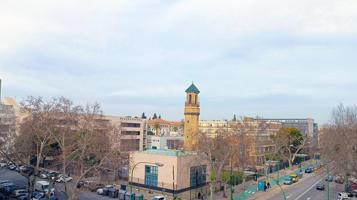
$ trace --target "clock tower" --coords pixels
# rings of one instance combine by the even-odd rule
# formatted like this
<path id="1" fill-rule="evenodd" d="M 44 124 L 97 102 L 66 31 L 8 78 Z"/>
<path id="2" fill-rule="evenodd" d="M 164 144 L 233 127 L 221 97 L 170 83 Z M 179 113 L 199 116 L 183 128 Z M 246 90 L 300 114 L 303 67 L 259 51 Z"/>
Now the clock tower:
<path id="1" fill-rule="evenodd" d="M 184 111 L 185 120 L 184 123 L 184 148 L 186 151 L 190 151 L 195 150 L 195 147 L 197 143 L 199 129 L 199 125 L 200 105 L 198 99 L 198 95 L 200 92 L 196 86 L 192 83 L 186 90 L 186 99 Z"/>

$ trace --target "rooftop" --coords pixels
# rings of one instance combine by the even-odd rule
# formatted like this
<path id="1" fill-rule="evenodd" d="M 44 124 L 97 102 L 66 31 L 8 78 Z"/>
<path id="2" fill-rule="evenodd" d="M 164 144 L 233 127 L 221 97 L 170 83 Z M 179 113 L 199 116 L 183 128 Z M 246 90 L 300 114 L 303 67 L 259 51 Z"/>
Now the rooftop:
<path id="1" fill-rule="evenodd" d="M 142 153 L 153 154 L 159 155 L 172 156 L 178 157 L 181 156 L 186 156 L 190 154 L 191 153 L 179 150 L 160 149 L 147 149 L 149 150 L 142 151 Z"/>
<path id="2" fill-rule="evenodd" d="M 193 82 L 189 87 L 190 88 L 188 88 L 184 91 L 187 93 L 194 93 L 199 94 L 200 92 L 196 86 L 195 86 Z"/>

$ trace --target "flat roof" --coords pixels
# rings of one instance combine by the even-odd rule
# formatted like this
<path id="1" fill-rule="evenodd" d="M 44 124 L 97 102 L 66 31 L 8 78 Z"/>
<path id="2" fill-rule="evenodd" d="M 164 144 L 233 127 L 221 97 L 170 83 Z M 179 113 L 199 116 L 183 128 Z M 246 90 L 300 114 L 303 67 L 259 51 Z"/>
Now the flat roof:
<path id="1" fill-rule="evenodd" d="M 178 157 L 181 156 L 186 156 L 191 154 L 188 152 L 187 152 L 180 150 L 161 149 L 147 149 L 149 150 L 142 151 L 142 153 L 153 154 L 159 155 L 172 156 Z"/>

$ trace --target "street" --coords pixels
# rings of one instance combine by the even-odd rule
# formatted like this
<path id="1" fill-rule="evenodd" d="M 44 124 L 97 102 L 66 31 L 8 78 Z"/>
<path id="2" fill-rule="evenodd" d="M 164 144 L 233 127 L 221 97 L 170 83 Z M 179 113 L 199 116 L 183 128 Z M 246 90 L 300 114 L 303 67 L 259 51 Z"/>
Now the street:
<path id="1" fill-rule="evenodd" d="M 284 190 L 287 199 L 292 200 L 323 200 L 327 199 L 327 182 L 324 180 L 327 174 L 317 174 L 314 173 L 310 174 L 304 174 L 304 178 L 295 183 L 291 185 L 282 185 L 282 189 Z M 275 187 L 263 193 L 258 194 L 249 199 L 260 200 L 279 200 L 284 199 L 281 189 L 279 187 Z M 330 199 L 336 199 L 338 192 L 343 191 L 343 184 L 338 184 L 334 182 L 330 182 Z M 319 183 L 323 183 L 326 187 L 324 191 L 317 190 L 315 186 Z"/>

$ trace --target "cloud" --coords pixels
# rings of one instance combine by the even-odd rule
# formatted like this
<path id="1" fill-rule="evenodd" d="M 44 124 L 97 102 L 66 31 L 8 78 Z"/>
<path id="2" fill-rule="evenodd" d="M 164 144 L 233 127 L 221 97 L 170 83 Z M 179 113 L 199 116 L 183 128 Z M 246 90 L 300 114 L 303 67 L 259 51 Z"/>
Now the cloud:
<path id="1" fill-rule="evenodd" d="M 202 103 L 211 102 L 206 108 L 206 118 L 220 118 L 224 116 L 230 116 L 234 109 L 254 114 L 271 110 L 277 115 L 285 116 L 286 112 L 281 105 L 288 105 L 294 108 L 291 115 L 316 112 L 315 117 L 322 121 L 326 119 L 325 115 L 332 106 L 341 102 L 353 102 L 357 97 L 353 89 L 357 86 L 355 75 L 357 71 L 354 53 L 357 49 L 357 11 L 357 2 L 353 0 L 305 0 L 297 1 L 275 0 L 264 1 L 256 0 L 194 0 L 147 1 L 131 0 L 118 0 L 98 1 L 94 0 L 54 1 L 14 1 L 6 0 L 0 2 L 0 72 L 7 95 L 22 97 L 32 94 L 36 94 L 49 97 L 63 95 L 81 102 L 101 100 L 106 112 L 130 114 L 130 106 L 139 108 L 133 108 L 133 113 L 146 109 L 152 112 L 160 112 L 174 119 L 181 119 L 184 91 L 193 80 L 201 90 Z M 226 101 L 227 108 L 221 110 L 220 105 Z M 257 111 L 252 103 L 257 104 Z M 293 101 L 294 97 L 300 101 Z"/>

